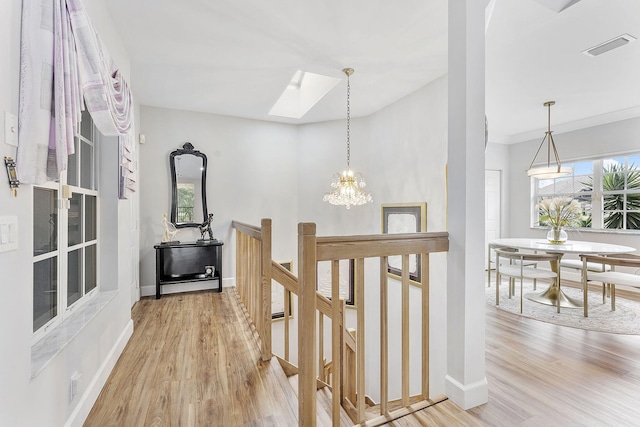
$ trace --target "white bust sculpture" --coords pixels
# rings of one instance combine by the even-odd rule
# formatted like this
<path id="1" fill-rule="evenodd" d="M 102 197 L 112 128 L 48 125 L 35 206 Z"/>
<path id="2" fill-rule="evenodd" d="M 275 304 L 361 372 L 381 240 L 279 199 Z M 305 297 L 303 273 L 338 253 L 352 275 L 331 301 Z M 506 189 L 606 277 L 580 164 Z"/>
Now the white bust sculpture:
<path id="1" fill-rule="evenodd" d="M 179 230 L 172 223 L 167 220 L 167 214 L 163 212 L 162 224 L 164 228 L 164 232 L 162 238 L 162 242 L 169 242 L 173 241 L 175 236 L 178 234 Z"/>

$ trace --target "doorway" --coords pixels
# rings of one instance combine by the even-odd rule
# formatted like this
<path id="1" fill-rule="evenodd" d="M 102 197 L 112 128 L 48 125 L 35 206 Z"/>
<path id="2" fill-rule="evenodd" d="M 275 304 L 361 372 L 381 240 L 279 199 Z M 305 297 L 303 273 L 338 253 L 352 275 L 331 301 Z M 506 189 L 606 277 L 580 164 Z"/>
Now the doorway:
<path id="1" fill-rule="evenodd" d="M 502 170 L 485 170 L 485 259 L 488 259 L 488 243 L 493 240 L 501 237 L 501 180 Z"/>

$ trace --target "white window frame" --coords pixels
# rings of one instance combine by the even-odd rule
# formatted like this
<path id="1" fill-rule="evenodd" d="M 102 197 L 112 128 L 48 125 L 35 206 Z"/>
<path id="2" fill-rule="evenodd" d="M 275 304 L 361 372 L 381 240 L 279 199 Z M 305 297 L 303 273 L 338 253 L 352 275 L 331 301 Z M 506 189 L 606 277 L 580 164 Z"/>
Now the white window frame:
<path id="1" fill-rule="evenodd" d="M 99 134 L 97 128 L 92 124 L 91 137 L 87 138 L 78 132 L 76 136 L 77 186 L 68 185 L 67 171 L 61 171 L 58 182 L 50 182 L 40 185 L 34 185 L 31 189 L 42 188 L 57 191 L 56 207 L 57 219 L 57 249 L 44 254 L 33 256 L 32 266 L 37 262 L 50 258 L 57 257 L 57 311 L 55 316 L 33 333 L 32 338 L 32 345 L 42 339 L 76 310 L 84 305 L 100 291 L 100 197 L 97 188 L 97 182 L 99 158 L 96 143 Z M 62 198 L 65 190 L 72 192 L 67 195 L 79 194 L 83 195 L 81 222 L 83 241 L 68 248 L 68 224 L 70 199 Z M 83 248 L 80 262 L 83 268 L 81 277 L 82 285 L 82 294 L 79 299 L 68 305 L 68 267 L 69 253 Z M 91 186 L 95 189 L 81 188 L 82 164 L 82 142 L 92 147 L 93 174 Z M 96 286 L 88 292 L 85 292 L 85 266 L 86 248 L 94 245 L 96 249 Z M 96 225 L 95 238 L 85 242 L 86 224 L 86 196 L 92 196 L 96 197 L 95 216 Z M 34 196 L 32 189 L 31 200 Z M 83 118 L 89 115 L 84 113 Z"/>
<path id="2" fill-rule="evenodd" d="M 567 162 L 567 163 L 592 162 L 593 174 L 593 191 L 589 192 L 580 193 L 584 195 L 591 195 L 591 227 L 583 227 L 577 228 L 577 230 L 591 232 L 619 233 L 628 234 L 640 234 L 640 230 L 634 229 L 618 228 L 604 228 L 604 196 L 608 194 L 635 194 L 640 193 L 640 191 L 619 190 L 614 192 L 603 190 L 603 168 L 605 160 L 615 158 L 625 158 L 625 166 L 628 166 L 628 158 L 640 156 L 640 152 L 633 152 L 628 152 L 604 155 L 593 158 L 585 158 Z M 538 212 L 536 205 L 540 198 L 565 197 L 570 197 L 579 193 L 554 193 L 542 196 L 538 192 L 538 178 L 531 177 L 531 228 L 546 229 L 550 227 L 538 225 Z M 625 203 L 625 208 L 624 213 L 627 212 Z M 640 164 L 635 166 L 640 168 Z"/>

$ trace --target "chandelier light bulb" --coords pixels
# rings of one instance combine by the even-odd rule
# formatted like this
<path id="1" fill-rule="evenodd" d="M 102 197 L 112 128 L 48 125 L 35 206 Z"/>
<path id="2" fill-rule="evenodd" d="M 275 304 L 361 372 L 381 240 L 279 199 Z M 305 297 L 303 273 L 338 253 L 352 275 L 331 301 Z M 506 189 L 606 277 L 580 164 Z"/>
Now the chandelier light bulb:
<path id="1" fill-rule="evenodd" d="M 334 174 L 331 185 L 331 187 L 335 189 L 325 194 L 323 200 L 335 205 L 344 205 L 348 210 L 352 206 L 357 206 L 372 202 L 372 198 L 370 194 L 360 189 L 366 186 L 363 175 L 357 172 L 353 172 L 349 167 L 341 173 Z"/>

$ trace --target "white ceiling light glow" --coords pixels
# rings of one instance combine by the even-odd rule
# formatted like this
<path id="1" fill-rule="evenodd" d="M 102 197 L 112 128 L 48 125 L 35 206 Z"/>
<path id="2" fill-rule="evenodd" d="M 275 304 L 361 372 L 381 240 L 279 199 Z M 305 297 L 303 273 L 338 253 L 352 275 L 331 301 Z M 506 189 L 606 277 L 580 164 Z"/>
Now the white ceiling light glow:
<path id="1" fill-rule="evenodd" d="M 332 89 L 339 83 L 340 79 L 308 72 L 297 70 L 289 83 L 275 104 L 269 112 L 269 115 L 297 119 L 301 118 Z"/>

